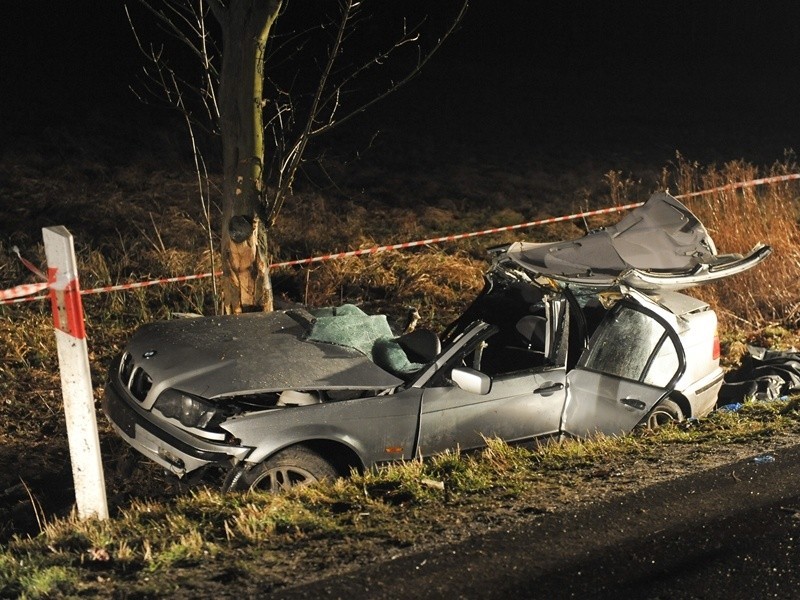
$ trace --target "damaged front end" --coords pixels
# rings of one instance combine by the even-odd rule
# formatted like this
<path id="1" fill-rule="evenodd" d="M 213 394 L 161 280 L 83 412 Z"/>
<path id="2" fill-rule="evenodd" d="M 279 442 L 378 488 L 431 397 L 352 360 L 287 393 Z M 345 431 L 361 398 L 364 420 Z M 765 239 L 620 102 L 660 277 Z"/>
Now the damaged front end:
<path id="1" fill-rule="evenodd" d="M 114 362 L 102 406 L 118 434 L 138 451 L 180 477 L 214 463 L 227 467 L 249 458 L 253 451 L 283 444 L 282 431 L 303 426 L 302 417 L 292 415 L 296 410 L 337 405 L 348 401 L 390 394 L 406 383 L 402 377 L 412 377 L 429 360 L 440 351 L 438 337 L 431 333 L 415 354 L 405 340 L 394 337 L 384 315 L 370 316 L 352 305 L 310 312 L 300 309 L 270 313 L 166 321 L 145 325 L 137 331 L 120 357 Z M 325 430 L 323 416 L 318 427 L 310 429 L 309 435 L 339 435 Z"/>
<path id="2" fill-rule="evenodd" d="M 170 389 L 161 394 L 164 398 L 149 410 L 145 410 L 120 377 L 112 375 L 103 395 L 102 407 L 117 434 L 136 450 L 179 477 L 212 464 L 223 464 L 244 459 L 252 449 L 242 446 L 228 433 L 219 426 L 229 416 L 217 405 L 193 396 Z M 120 358 L 112 366 L 112 374 L 120 372 Z"/>

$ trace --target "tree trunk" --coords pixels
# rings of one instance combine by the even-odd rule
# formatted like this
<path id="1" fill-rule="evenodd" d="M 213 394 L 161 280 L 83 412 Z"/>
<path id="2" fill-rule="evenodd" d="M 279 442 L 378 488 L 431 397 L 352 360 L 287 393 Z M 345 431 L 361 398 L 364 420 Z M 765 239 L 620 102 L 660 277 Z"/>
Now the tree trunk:
<path id="1" fill-rule="evenodd" d="M 281 0 L 231 0 L 220 19 L 223 36 L 223 56 L 220 76 L 219 105 L 223 155 L 223 217 L 222 228 L 223 294 L 224 312 L 231 313 L 272 309 L 272 291 L 268 270 L 269 260 L 267 240 L 267 199 L 263 177 L 264 155 L 263 122 L 262 118 L 264 53 L 269 33 L 281 7 Z"/>

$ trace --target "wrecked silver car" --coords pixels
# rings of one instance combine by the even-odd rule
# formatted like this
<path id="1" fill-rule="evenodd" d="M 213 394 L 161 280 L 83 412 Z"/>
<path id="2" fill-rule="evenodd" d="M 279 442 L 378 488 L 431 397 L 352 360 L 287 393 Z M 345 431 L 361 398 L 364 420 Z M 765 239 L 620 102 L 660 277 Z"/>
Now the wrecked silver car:
<path id="1" fill-rule="evenodd" d="M 769 247 L 758 245 L 747 256 L 718 254 L 705 228 L 688 209 L 670 195 L 659 193 L 616 225 L 590 233 L 575 241 L 550 244 L 517 243 L 497 250 L 482 293 L 442 334 L 421 330 L 395 336 L 384 315 L 369 315 L 354 306 L 164 321 L 142 326 L 113 364 L 102 407 L 118 434 L 138 451 L 179 476 L 194 475 L 211 466 L 227 470 L 226 489 L 279 489 L 456 448 L 467 450 L 484 446 L 486 436 L 521 443 L 554 436 L 612 435 L 673 420 L 703 416 L 713 408 L 722 382 L 716 316 L 706 303 L 676 291 L 751 268 L 769 255 Z"/>

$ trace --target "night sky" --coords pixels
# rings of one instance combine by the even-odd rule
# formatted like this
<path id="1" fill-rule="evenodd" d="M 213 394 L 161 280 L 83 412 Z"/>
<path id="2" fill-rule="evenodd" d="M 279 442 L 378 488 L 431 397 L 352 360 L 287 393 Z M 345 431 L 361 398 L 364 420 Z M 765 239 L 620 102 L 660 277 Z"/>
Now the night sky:
<path id="1" fill-rule="evenodd" d="M 567 156 L 648 156 L 657 161 L 670 159 L 676 149 L 700 161 L 721 161 L 741 157 L 768 163 L 781 157 L 786 147 L 797 147 L 800 38 L 800 4 L 795 2 L 685 1 L 662 3 L 627 0 L 612 2 L 560 2 L 473 0 L 463 25 L 419 78 L 361 120 L 358 127 L 381 128 L 398 136 L 416 134 L 445 147 L 448 140 L 462 148 L 560 154 Z M 38 135 L 48 127 L 83 127 L 101 114 L 120 114 L 152 124 L 155 110 L 139 105 L 127 88 L 134 83 L 142 64 L 121 2 L 102 0 L 31 0 L 4 5 L 0 36 L 0 68 L 4 91 L 0 106 L 3 140 Z M 410 12 L 428 11 L 433 26 L 445 21 L 458 2 L 408 0 Z M 286 23 L 303 20 L 301 0 L 292 1 Z M 309 0 L 305 7 L 326 2 Z"/>

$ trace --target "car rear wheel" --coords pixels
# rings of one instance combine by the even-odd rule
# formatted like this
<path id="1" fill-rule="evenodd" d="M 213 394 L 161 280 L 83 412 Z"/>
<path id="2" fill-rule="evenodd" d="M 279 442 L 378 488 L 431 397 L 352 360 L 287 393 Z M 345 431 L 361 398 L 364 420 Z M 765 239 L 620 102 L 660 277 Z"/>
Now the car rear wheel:
<path id="1" fill-rule="evenodd" d="M 684 415 L 679 405 L 671 399 L 665 399 L 655 406 L 642 424 L 647 429 L 655 429 L 669 423 L 684 421 Z"/>
<path id="2" fill-rule="evenodd" d="M 334 467 L 314 451 L 302 446 L 295 446 L 282 451 L 250 469 L 238 470 L 231 473 L 224 487 L 230 491 L 261 490 L 276 493 L 288 490 L 294 487 L 303 487 L 325 479 L 334 479 L 339 475 Z"/>

